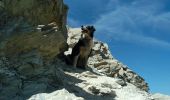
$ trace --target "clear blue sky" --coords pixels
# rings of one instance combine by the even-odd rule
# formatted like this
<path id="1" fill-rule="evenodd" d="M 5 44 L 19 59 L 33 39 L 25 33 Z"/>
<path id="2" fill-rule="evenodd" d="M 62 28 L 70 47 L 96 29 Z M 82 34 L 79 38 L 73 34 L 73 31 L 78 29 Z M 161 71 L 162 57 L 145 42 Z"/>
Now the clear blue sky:
<path id="1" fill-rule="evenodd" d="M 97 39 L 108 43 L 114 57 L 125 64 L 129 66 L 129 68 L 133 70 L 144 78 L 149 84 L 152 94 L 157 92 L 166 94 L 170 95 L 170 0 L 64 0 L 67 5 L 69 6 L 68 23 L 71 27 L 79 27 L 82 25 L 91 24 L 95 26 L 97 30 L 95 36 Z"/>

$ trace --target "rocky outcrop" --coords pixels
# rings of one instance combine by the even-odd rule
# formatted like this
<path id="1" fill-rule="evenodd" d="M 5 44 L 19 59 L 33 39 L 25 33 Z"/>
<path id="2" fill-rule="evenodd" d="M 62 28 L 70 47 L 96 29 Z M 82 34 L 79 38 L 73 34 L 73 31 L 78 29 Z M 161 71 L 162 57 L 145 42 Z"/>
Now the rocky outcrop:
<path id="1" fill-rule="evenodd" d="M 0 14 L 1 12 L 0 19 L 0 33 L 6 35 L 17 33 L 21 33 L 26 32 L 33 31 L 35 26 L 40 25 L 44 25 L 48 24 L 52 22 L 56 22 L 60 29 L 66 33 L 66 29 L 65 25 L 66 25 L 67 12 L 68 8 L 67 6 L 63 4 L 63 0 L 1 0 L 0 3 Z"/>
<path id="2" fill-rule="evenodd" d="M 67 6 L 63 2 L 63 0 L 1 0 L 0 3 L 0 63 L 0 100 L 24 100 L 33 95 L 42 92 L 51 92 L 58 89 L 63 84 L 59 76 L 63 74 L 58 70 L 59 65 L 60 67 L 63 64 L 58 62 L 58 56 L 63 53 L 67 49 L 67 45 L 66 41 L 67 37 L 66 21 L 67 13 Z"/>
<path id="3" fill-rule="evenodd" d="M 63 0 L 1 0 L 0 3 L 0 14 L 1 12 L 0 19 L 0 46 L 6 44 L 3 48 L 0 48 L 0 51 L 5 51 L 6 55 L 11 58 L 11 56 L 17 56 L 21 53 L 26 52 L 28 52 L 34 49 L 36 49 L 43 56 L 47 58 L 52 58 L 60 53 L 65 51 L 67 48 L 67 42 L 66 44 L 67 34 L 66 24 L 67 12 L 68 8 L 63 2 Z M 41 32 L 40 28 L 42 28 Z"/>
<path id="4" fill-rule="evenodd" d="M 17 100 L 25 100 L 32 95 L 43 92 L 52 92 L 53 90 L 57 90 L 58 88 L 63 86 L 62 79 L 59 78 L 60 74 L 61 75 L 63 74 L 58 70 L 59 66 L 62 66 L 62 63 L 58 62 L 58 64 L 45 64 L 44 65 L 43 60 L 41 57 L 36 51 L 32 51 L 32 53 L 25 54 L 14 60 L 12 61 L 14 62 L 9 61 L 8 59 L 4 57 L 0 57 L 0 100 L 12 100 L 10 99 Z"/>
<path id="5" fill-rule="evenodd" d="M 99 42 L 101 41 L 94 40 L 94 47 L 93 47 L 91 56 L 89 58 L 88 62 L 88 66 L 98 71 L 98 73 L 112 77 L 119 78 L 125 81 L 126 82 L 131 83 L 138 87 L 140 89 L 145 91 L 149 91 L 149 89 L 148 85 L 143 78 L 131 70 L 125 65 L 124 65 L 120 62 L 114 58 L 113 57 L 110 52 L 107 44 L 105 43 Z M 67 54 L 71 53 L 71 49 L 77 42 L 81 36 L 81 30 L 80 28 L 70 29 L 72 28 L 68 29 L 68 39 L 67 41 L 69 45 L 70 50 L 65 53 Z"/>
<path id="6" fill-rule="evenodd" d="M 51 98 L 56 98 L 60 97 L 60 100 L 67 100 L 66 97 L 69 97 L 70 93 L 75 93 L 73 94 L 77 97 L 72 98 L 72 95 L 69 100 L 111 100 L 152 100 L 152 97 L 146 92 L 141 90 L 135 86 L 129 83 L 128 82 L 126 86 L 124 86 L 125 82 L 120 79 L 113 78 L 105 76 L 98 75 L 93 73 L 94 72 L 86 71 L 82 71 L 78 69 L 77 68 L 75 72 L 75 69 L 70 67 L 64 70 L 65 75 L 66 75 L 70 76 L 67 78 L 62 76 L 60 77 L 63 77 L 63 83 L 65 83 L 64 90 L 57 90 L 51 93 L 47 94 L 42 93 L 33 95 L 29 100 L 33 99 L 37 100 L 41 100 L 43 98 L 46 100 L 51 100 Z M 67 94 L 62 96 L 61 96 L 62 94 Z"/>

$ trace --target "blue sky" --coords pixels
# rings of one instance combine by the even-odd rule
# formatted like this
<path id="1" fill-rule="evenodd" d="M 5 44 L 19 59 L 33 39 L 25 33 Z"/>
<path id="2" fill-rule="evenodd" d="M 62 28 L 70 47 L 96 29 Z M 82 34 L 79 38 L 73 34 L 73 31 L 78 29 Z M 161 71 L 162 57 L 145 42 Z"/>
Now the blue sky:
<path id="1" fill-rule="evenodd" d="M 170 95 L 170 5 L 170 0 L 64 0 L 69 7 L 68 21 L 68 25 L 72 27 L 79 27 L 82 25 L 95 25 L 96 29 L 95 37 L 99 40 L 104 41 L 102 42 L 107 42 L 114 57 L 125 64 L 129 66 L 129 68 L 133 70 L 143 77 L 149 84 L 151 93 L 155 93 L 157 92 L 166 94 Z"/>

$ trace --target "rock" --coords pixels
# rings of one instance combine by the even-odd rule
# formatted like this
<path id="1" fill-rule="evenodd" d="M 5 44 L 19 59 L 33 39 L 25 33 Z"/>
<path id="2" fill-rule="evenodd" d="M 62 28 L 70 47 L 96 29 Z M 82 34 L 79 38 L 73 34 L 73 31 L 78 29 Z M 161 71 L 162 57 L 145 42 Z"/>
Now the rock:
<path id="1" fill-rule="evenodd" d="M 87 71 L 86 71 L 82 73 L 68 72 L 65 73 L 68 75 L 74 77 L 78 79 L 83 80 L 75 84 L 76 87 L 73 89 L 76 89 L 74 93 L 79 96 L 87 100 L 152 100 L 152 98 L 150 94 L 145 91 L 141 90 L 132 84 L 130 83 L 128 83 L 125 85 L 124 81 L 121 80 L 116 78 L 112 78 L 107 76 L 96 75 L 94 73 Z M 95 76 L 94 75 L 97 77 L 92 77 L 90 76 Z M 71 86 L 74 86 L 74 85 L 73 83 Z M 91 94 L 93 95 L 90 95 Z"/>
<path id="2" fill-rule="evenodd" d="M 122 86 L 126 86 L 127 85 L 125 81 L 121 79 L 117 79 L 116 82 L 117 83 Z"/>
<path id="3" fill-rule="evenodd" d="M 35 29 L 33 33 L 29 33 L 30 31 L 29 29 L 27 34 L 27 32 L 19 35 L 9 37 L 0 47 L 0 96 L 0 100 L 11 100 L 9 99 L 18 100 L 25 100 L 29 98 L 31 96 L 38 93 L 45 92 L 52 92 L 63 86 L 63 80 L 62 80 L 64 76 L 58 69 L 58 68 L 62 66 L 63 67 L 62 63 L 60 63 L 54 64 L 54 57 L 56 63 L 58 59 L 59 60 L 56 56 L 61 53 L 67 49 L 66 38 L 64 34 L 64 32 L 60 26 L 60 30 L 55 31 L 57 30 L 52 31 L 44 37 L 45 32 L 51 30 L 49 29 L 41 32 L 37 32 Z M 63 75 L 63 77 L 60 77 L 60 75 Z"/>
<path id="4" fill-rule="evenodd" d="M 115 100 L 153 100 L 153 99 L 150 95 L 150 94 L 142 90 L 141 90 L 132 84 L 127 83 L 127 85 L 120 89 L 117 89 L 116 92 L 117 98 L 116 96 Z"/>
<path id="5" fill-rule="evenodd" d="M 61 89 L 63 90 L 59 90 L 48 94 L 46 93 L 42 93 L 34 95 L 27 100 L 43 100 L 41 99 L 46 100 L 85 100 L 81 97 L 78 97 L 73 94 L 68 92 L 66 89 Z"/>
<path id="6" fill-rule="evenodd" d="M 30 95 L 34 95 L 34 94 L 42 92 L 46 92 L 47 86 L 47 84 L 46 84 L 42 82 L 42 83 L 34 81 L 29 81 L 31 82 L 27 81 L 29 82 L 24 82 L 24 85 L 22 90 L 22 92 L 23 90 L 22 95 L 26 98 L 30 97 Z"/>
<path id="7" fill-rule="evenodd" d="M 9 66 L 9 62 L 7 58 L 3 56 L 0 56 L 0 68 L 4 68 Z"/>
<path id="8" fill-rule="evenodd" d="M 126 85 L 126 82 L 132 83 L 133 84 L 142 90 L 149 91 L 149 87 L 148 85 L 143 78 L 138 75 L 120 62 L 114 58 L 109 50 L 108 45 L 105 43 L 99 42 L 101 41 L 94 40 L 94 44 L 91 55 L 90 56 L 88 62 L 88 66 L 92 68 L 93 69 L 97 69 L 94 71 L 99 71 L 95 73 L 100 73 L 105 75 L 117 78 L 119 78 L 123 81 L 119 83 L 122 85 Z M 68 54 L 71 53 L 71 49 L 75 44 L 81 36 L 81 29 L 79 28 L 68 28 L 68 37 L 67 42 L 69 46 L 70 50 L 70 51 L 65 52 Z"/>
<path id="9" fill-rule="evenodd" d="M 28 31 L 31 26 L 35 26 L 41 24 L 45 25 L 50 23 L 52 22 L 56 22 L 56 23 L 60 28 L 61 29 L 66 32 L 66 20 L 68 7 L 65 4 L 64 6 L 63 0 L 45 0 L 41 1 L 37 0 L 4 0 L 2 1 L 1 2 L 1 13 L 0 20 L 2 21 L 0 26 L 9 27 L 10 24 L 14 24 L 14 26 L 10 28 L 12 33 L 13 32 L 17 30 L 16 29 Z"/>
<path id="10" fill-rule="evenodd" d="M 0 68 L 0 95 L 1 93 L 0 98 L 2 100 L 9 100 L 6 98 L 13 98 L 20 92 L 21 88 L 22 80 L 16 76 L 16 73 L 12 71 L 9 71 L 7 68 L 3 67 L 4 68 Z"/>
<path id="11" fill-rule="evenodd" d="M 18 59 L 22 60 L 20 61 L 21 63 L 21 61 L 25 63 L 29 63 L 33 65 L 37 65 L 42 66 L 43 64 L 43 59 L 39 53 L 35 50 L 31 50 L 33 51 L 26 53 L 19 56 Z"/>
<path id="12" fill-rule="evenodd" d="M 19 99 L 24 100 L 31 96 L 32 95 L 42 92 L 52 92 L 52 91 L 57 89 L 60 85 L 60 88 L 63 84 L 61 79 L 66 76 L 62 75 L 64 76 L 62 77 L 59 76 L 63 74 L 59 71 L 57 67 L 60 67 L 55 65 L 46 65 L 40 66 L 37 65 L 33 67 L 32 65 L 26 64 L 28 65 L 21 65 L 22 63 L 28 63 L 23 61 L 24 62 L 17 62 L 22 66 L 17 67 L 9 66 L 5 66 L 4 64 L 4 67 L 0 68 L 0 99 L 3 100 L 9 100 L 13 98 L 13 100 L 17 100 Z"/>
<path id="13" fill-rule="evenodd" d="M 43 63 L 43 59 L 39 54 L 38 52 L 33 50 L 33 51 L 23 54 L 19 56 L 12 62 L 10 62 L 14 64 L 13 65 L 12 67 L 14 67 L 20 75 L 24 76 L 25 77 L 31 77 L 39 75 L 45 72 L 46 70 L 44 67 Z"/>
<path id="14" fill-rule="evenodd" d="M 170 100 L 170 96 L 161 94 L 159 93 L 154 94 L 152 95 L 153 99 L 154 100 Z"/>
<path id="15" fill-rule="evenodd" d="M 103 96 L 108 96 L 109 95 L 115 97 L 116 95 L 115 91 L 108 89 L 101 89 L 97 87 L 93 86 L 91 86 L 87 89 L 90 91 L 94 94 L 97 94 Z"/>
<path id="16" fill-rule="evenodd" d="M 8 57 L 19 55 L 19 54 L 31 51 L 31 50 L 36 49 L 44 56 L 48 58 L 50 55 L 50 58 L 58 55 L 62 52 L 63 52 L 67 49 L 67 45 L 66 41 L 67 35 L 66 20 L 68 7 L 63 3 L 63 0 L 10 0 L 3 0 L 1 1 L 0 2 L 0 14 L 1 12 L 0 19 L 0 44 L 6 40 L 7 40 L 4 45 L 2 49 L 0 45 L 0 47 L 5 53 Z M 41 26 L 45 27 L 42 27 L 42 31 L 38 31 L 36 28 Z"/>

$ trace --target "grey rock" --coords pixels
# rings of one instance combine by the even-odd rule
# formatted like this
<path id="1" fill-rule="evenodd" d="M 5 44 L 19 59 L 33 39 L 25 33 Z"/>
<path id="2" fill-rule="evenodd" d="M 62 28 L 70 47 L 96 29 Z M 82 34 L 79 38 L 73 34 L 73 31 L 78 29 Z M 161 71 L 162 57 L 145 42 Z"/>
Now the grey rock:
<path id="1" fill-rule="evenodd" d="M 66 17 L 68 8 L 67 6 L 63 4 L 63 0 L 49 0 L 51 1 L 46 0 L 42 1 L 36 0 L 19 0 L 21 1 L 13 0 L 5 0 L 1 1 L 1 7 L 2 7 L 0 19 L 1 20 L 2 20 L 1 24 L 6 26 L 7 27 L 12 24 L 13 24 L 13 22 L 15 27 L 10 28 L 11 32 L 15 31 L 17 27 L 18 28 L 22 30 L 25 29 L 29 29 L 30 31 L 31 26 L 42 24 L 46 24 L 45 25 L 51 22 L 56 22 L 62 29 L 66 31 Z M 4 18 L 4 20 L 1 19 L 2 18 Z M 27 31 L 29 30 L 25 30 Z M 18 17 L 15 17 L 16 16 Z"/>
<path id="2" fill-rule="evenodd" d="M 110 76 L 111 77 L 119 78 L 125 82 L 120 83 L 121 85 L 125 85 L 126 82 L 132 83 L 133 84 L 142 90 L 149 91 L 149 87 L 147 83 L 146 83 L 144 79 L 137 74 L 131 70 L 125 65 L 120 62 L 114 58 L 109 50 L 108 45 L 105 43 L 95 40 L 94 41 L 94 45 L 92 51 L 92 53 L 89 58 L 88 62 L 88 66 L 92 68 L 92 69 L 96 69 L 99 73 Z M 68 36 L 67 43 L 68 43 L 70 48 L 72 48 L 78 40 L 80 38 L 81 34 L 81 29 L 75 28 L 76 29 L 71 29 L 71 27 L 69 31 L 68 29 L 69 34 Z"/>
<path id="3" fill-rule="evenodd" d="M 55 56 L 59 54 L 63 52 L 67 49 L 67 45 L 66 40 L 67 36 L 66 21 L 68 7 L 63 3 L 63 0 L 1 0 L 0 3 L 0 62 L 0 100 L 23 100 L 27 99 L 32 95 L 41 92 L 51 92 L 58 89 L 59 87 L 63 86 L 62 80 L 64 75 L 57 69 L 62 65 L 55 65 L 53 62 Z M 51 50 L 51 55 L 54 55 L 54 57 L 48 61 L 45 58 L 42 53 L 46 52 L 48 56 L 49 50 Z M 40 26 L 40 25 L 47 26 L 42 29 L 43 31 L 39 32 L 36 28 Z M 56 24 L 52 27 L 52 22 Z M 28 44 L 33 47 L 28 48 Z M 26 50 L 23 48 L 27 48 L 29 49 Z M 42 45 L 46 43 L 48 45 Z M 38 46 L 34 46 L 35 43 Z M 45 33 L 50 33 L 49 35 Z M 34 42 L 30 44 L 33 40 Z M 63 77 L 60 77 L 61 74 Z M 43 52 L 41 48 L 43 48 Z"/>
<path id="4" fill-rule="evenodd" d="M 154 100 L 170 100 L 170 96 L 158 93 L 156 93 L 152 95 L 153 99 Z"/>
<path id="5" fill-rule="evenodd" d="M 73 94 L 68 92 L 66 89 L 61 89 L 63 90 L 59 90 L 51 93 L 43 93 L 34 95 L 30 98 L 27 100 L 43 100 L 41 99 L 46 100 L 85 100 L 81 97 L 78 97 Z"/>

